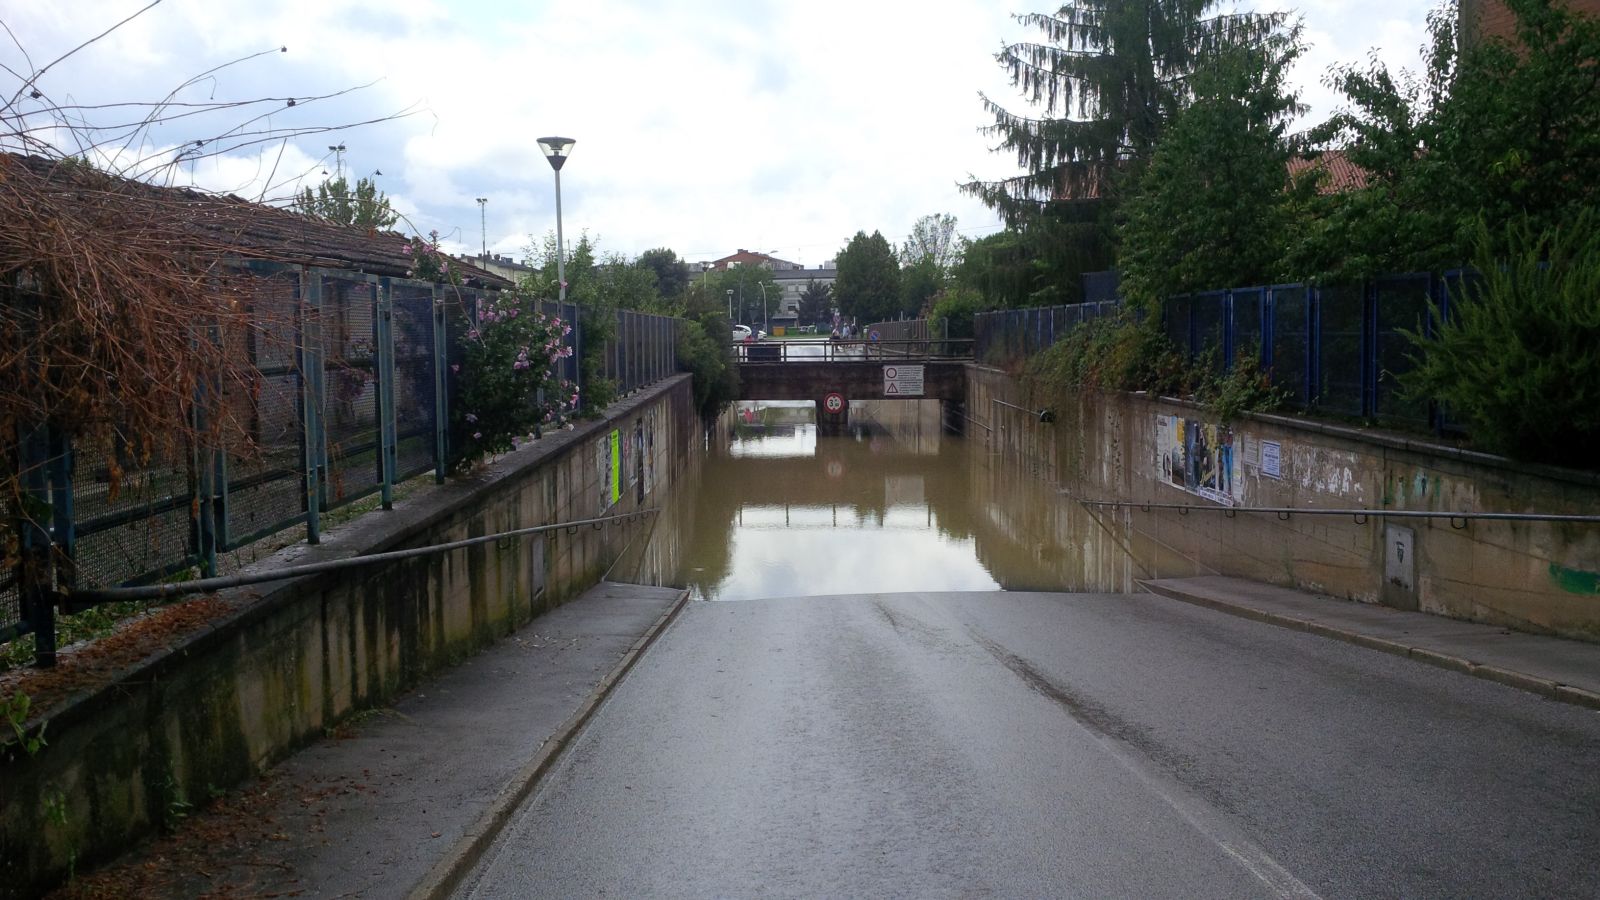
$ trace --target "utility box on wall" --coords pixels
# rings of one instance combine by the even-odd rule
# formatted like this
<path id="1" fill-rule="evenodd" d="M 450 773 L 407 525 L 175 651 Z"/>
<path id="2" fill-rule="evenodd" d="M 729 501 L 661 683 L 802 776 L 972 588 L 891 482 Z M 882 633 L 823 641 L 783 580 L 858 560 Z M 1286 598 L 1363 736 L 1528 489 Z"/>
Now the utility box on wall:
<path id="1" fill-rule="evenodd" d="M 1385 557 L 1383 595 L 1384 603 L 1398 608 L 1415 610 L 1419 607 L 1416 592 L 1416 543 L 1414 530 L 1408 527 L 1386 523 L 1384 532 L 1385 538 Z"/>

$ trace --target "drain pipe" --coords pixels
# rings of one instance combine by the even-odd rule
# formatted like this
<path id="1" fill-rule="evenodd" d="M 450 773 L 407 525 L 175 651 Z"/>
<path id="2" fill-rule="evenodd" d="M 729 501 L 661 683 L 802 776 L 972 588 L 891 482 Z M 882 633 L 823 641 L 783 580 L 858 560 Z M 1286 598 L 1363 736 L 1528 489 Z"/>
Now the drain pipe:
<path id="1" fill-rule="evenodd" d="M 1049 408 L 1034 410 L 1012 404 L 998 398 L 991 398 L 992 403 L 1026 413 L 1035 418 L 1041 424 L 1048 424 L 1055 421 L 1055 411 Z"/>
<path id="2" fill-rule="evenodd" d="M 642 516 L 659 512 L 657 507 L 619 515 L 525 528 L 428 546 L 283 567 L 274 570 L 153 585 L 79 590 L 68 594 L 68 604 L 80 607 L 115 601 L 160 600 L 309 575 L 340 571 L 363 566 L 449 552 L 480 544 L 540 533 L 565 529 L 574 534 L 581 527 L 592 527 L 598 530 L 611 523 L 635 521 Z"/>

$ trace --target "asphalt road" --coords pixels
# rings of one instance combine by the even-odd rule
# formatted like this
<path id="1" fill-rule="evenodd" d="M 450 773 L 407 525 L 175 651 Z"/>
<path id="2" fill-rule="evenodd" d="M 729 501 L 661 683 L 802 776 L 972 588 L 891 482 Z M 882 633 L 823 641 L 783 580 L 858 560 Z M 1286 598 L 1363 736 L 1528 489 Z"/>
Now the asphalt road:
<path id="1" fill-rule="evenodd" d="M 462 890 L 471 897 L 721 896 L 1088 897 L 1600 897 L 1600 714 L 1407 660 L 1150 596 L 922 593 L 691 604 L 622 684 L 503 834 Z"/>

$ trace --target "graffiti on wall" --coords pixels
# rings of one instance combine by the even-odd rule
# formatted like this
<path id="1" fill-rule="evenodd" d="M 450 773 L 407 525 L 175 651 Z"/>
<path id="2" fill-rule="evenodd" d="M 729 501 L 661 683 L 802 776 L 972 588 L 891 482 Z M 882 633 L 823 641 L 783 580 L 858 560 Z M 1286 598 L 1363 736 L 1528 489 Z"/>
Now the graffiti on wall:
<path id="1" fill-rule="evenodd" d="M 1172 415 L 1157 415 L 1156 420 L 1160 475 L 1163 482 L 1211 501 L 1230 506 L 1240 505 L 1243 498 L 1243 479 L 1238 456 L 1235 452 L 1235 436 L 1230 428 Z"/>

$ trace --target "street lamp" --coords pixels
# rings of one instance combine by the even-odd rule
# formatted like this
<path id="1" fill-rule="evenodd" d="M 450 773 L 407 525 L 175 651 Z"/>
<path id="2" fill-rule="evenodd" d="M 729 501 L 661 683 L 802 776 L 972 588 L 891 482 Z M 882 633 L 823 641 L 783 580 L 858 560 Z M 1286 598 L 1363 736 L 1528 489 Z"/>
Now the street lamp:
<path id="1" fill-rule="evenodd" d="M 730 288 L 726 290 L 728 305 L 728 316 L 731 323 L 736 324 L 738 323 L 733 319 L 733 289 Z"/>
<path id="2" fill-rule="evenodd" d="M 555 193 L 557 217 L 557 237 L 558 241 L 557 254 L 559 293 L 559 301 L 564 302 L 567 284 L 564 274 L 564 242 L 562 230 L 561 196 L 560 187 L 560 171 L 566 160 L 575 141 L 574 139 L 551 136 L 537 139 L 538 144 L 555 172 Z"/>
<path id="3" fill-rule="evenodd" d="M 485 263 L 487 261 L 486 238 L 486 204 L 489 198 L 479 197 L 475 199 L 480 208 L 480 218 L 482 247 L 481 258 Z"/>
<path id="4" fill-rule="evenodd" d="M 758 282 L 761 289 L 763 309 L 763 331 L 770 331 L 770 326 L 768 320 L 767 302 L 765 293 L 766 287 L 765 282 Z"/>

